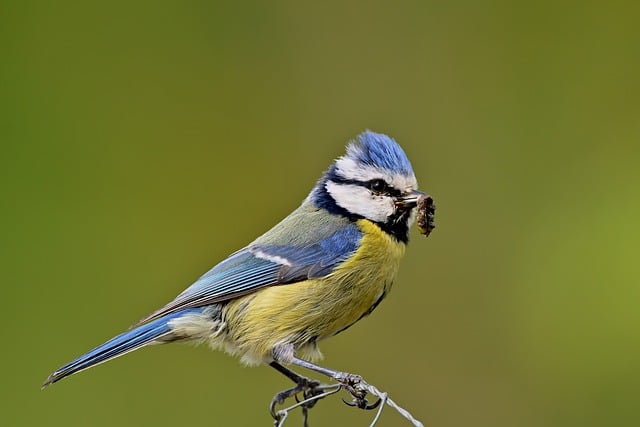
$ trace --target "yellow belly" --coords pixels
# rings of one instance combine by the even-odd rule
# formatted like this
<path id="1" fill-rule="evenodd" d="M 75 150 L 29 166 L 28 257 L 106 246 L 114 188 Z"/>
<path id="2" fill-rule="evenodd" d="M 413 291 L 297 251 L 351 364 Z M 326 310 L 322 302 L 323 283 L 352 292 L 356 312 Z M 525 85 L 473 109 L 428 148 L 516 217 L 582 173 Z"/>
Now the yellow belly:
<path id="1" fill-rule="evenodd" d="M 317 341 L 333 335 L 350 326 L 370 311 L 390 289 L 397 272 L 400 260 L 404 253 L 405 245 L 398 242 L 369 220 L 359 220 L 357 224 L 363 233 L 361 245 L 355 254 L 326 277 L 291 284 L 269 287 L 230 302 L 225 308 L 224 319 L 226 324 L 225 345 L 228 351 L 240 355 L 243 361 L 250 364 L 262 363 L 270 360 L 273 348 L 291 343 L 297 352 L 306 357 L 317 358 L 320 354 L 315 345 Z"/>

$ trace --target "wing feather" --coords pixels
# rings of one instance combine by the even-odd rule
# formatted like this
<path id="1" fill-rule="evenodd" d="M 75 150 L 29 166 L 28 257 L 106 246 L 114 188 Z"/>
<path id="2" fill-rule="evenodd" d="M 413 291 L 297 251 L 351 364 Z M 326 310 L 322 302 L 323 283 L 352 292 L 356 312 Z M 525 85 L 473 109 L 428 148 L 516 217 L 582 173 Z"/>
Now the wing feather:
<path id="1" fill-rule="evenodd" d="M 263 240 L 259 239 L 250 245 L 233 254 L 203 275 L 171 302 L 139 322 L 144 323 L 184 309 L 203 306 L 225 301 L 245 295 L 267 286 L 282 285 L 312 278 L 319 278 L 331 273 L 337 266 L 357 250 L 361 237 L 360 229 L 352 222 L 345 226 L 334 228 L 333 232 L 321 234 L 318 239 L 292 243 L 271 238 Z"/>

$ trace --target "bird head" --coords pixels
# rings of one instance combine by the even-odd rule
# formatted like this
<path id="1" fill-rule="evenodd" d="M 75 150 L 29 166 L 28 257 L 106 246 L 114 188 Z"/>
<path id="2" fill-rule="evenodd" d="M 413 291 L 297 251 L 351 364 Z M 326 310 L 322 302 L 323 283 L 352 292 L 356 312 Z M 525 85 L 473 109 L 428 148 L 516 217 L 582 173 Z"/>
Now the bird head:
<path id="1" fill-rule="evenodd" d="M 323 208 L 334 214 L 345 216 L 353 220 L 364 218 L 375 223 L 398 240 L 404 242 L 408 241 L 408 231 L 415 218 L 415 214 L 418 198 L 425 194 L 417 191 L 418 185 L 410 162 L 401 147 L 391 138 L 383 134 L 365 131 L 347 146 L 346 154 L 336 159 L 316 185 L 308 199 L 318 207 Z"/>

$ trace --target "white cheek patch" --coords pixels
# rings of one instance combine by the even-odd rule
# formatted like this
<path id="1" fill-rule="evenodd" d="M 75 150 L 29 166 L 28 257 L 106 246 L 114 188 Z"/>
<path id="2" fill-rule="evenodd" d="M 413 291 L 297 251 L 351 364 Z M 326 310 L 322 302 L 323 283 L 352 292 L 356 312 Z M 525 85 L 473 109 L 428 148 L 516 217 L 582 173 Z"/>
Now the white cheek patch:
<path id="1" fill-rule="evenodd" d="M 388 217 L 394 213 L 395 209 L 395 205 L 393 199 L 388 196 L 380 196 L 374 195 L 366 188 L 358 185 L 350 184 L 341 184 L 331 181 L 327 181 L 325 187 L 328 192 L 335 201 L 337 205 L 351 213 L 356 214 L 375 222 L 386 222 Z"/>
<path id="2" fill-rule="evenodd" d="M 391 172 L 373 166 L 360 164 L 348 157 L 340 157 L 336 162 L 336 170 L 339 175 L 346 179 L 364 182 L 370 181 L 376 179 L 383 179 L 388 184 L 398 190 L 408 192 L 417 189 L 417 183 L 415 177 Z"/>

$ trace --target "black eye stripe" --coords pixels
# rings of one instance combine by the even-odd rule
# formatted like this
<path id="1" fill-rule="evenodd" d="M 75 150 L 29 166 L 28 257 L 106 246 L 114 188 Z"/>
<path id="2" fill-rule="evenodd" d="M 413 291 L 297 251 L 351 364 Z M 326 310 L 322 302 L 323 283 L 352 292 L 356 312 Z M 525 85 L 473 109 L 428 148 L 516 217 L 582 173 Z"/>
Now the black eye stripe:
<path id="1" fill-rule="evenodd" d="M 375 179 L 367 181 L 363 181 L 351 179 L 347 179 L 339 176 L 335 176 L 331 178 L 331 181 L 337 184 L 351 185 L 355 185 L 359 186 L 364 187 L 374 192 L 394 197 L 398 197 L 402 195 L 401 191 L 396 189 L 388 184 L 384 180 L 380 179 Z M 378 189 L 373 187 L 377 187 L 380 185 L 382 186 Z"/>

